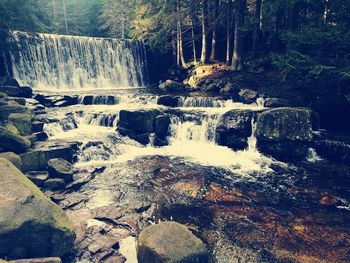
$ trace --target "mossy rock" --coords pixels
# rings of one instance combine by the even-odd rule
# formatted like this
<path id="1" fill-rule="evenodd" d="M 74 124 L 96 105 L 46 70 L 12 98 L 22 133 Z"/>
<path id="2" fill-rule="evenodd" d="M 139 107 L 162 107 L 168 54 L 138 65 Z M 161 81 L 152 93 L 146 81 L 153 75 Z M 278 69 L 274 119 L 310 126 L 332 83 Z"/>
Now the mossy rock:
<path id="1" fill-rule="evenodd" d="M 11 163 L 5 159 L 0 159 L 0 168 L 2 172 L 0 174 L 0 194 L 2 197 L 0 200 L 0 257 L 5 257 L 9 259 L 45 257 L 61 257 L 72 250 L 75 238 L 74 230 L 73 226 L 61 208 L 52 202 L 24 175 Z"/>
<path id="2" fill-rule="evenodd" d="M 24 113 L 13 113 L 9 115 L 8 120 L 14 124 L 18 130 L 20 134 L 20 135 L 24 136 L 31 135 L 32 133 L 32 114 Z"/>
<path id="3" fill-rule="evenodd" d="M 180 224 L 175 222 L 162 222 L 156 225 L 151 225 L 143 230 L 138 239 L 138 259 L 140 263 L 192 263 L 199 262 L 203 263 L 207 262 L 208 258 L 207 250 L 203 242 L 189 231 L 186 226 Z"/>
<path id="4" fill-rule="evenodd" d="M 280 141 L 311 141 L 313 137 L 312 132 L 312 125 L 313 119 L 312 110 L 307 108 L 289 108 L 278 108 L 270 110 L 263 112 L 258 116 L 257 129 L 256 133 L 258 140 L 279 142 Z"/>
<path id="5" fill-rule="evenodd" d="M 0 147 L 12 152 L 17 153 L 22 153 L 28 150 L 31 145 L 31 142 L 27 139 L 17 134 L 10 130 L 5 127 L 0 126 Z"/>
<path id="6" fill-rule="evenodd" d="M 9 161 L 14 165 L 20 170 L 22 166 L 22 161 L 20 157 L 16 154 L 12 152 L 3 152 L 5 153 L 0 153 L 0 158 L 3 158 L 8 160 Z"/>
<path id="7" fill-rule="evenodd" d="M 19 134 L 18 135 L 20 134 L 16 126 L 12 123 L 9 123 L 9 122 L 5 124 L 4 127 L 11 132 L 15 134 Z"/>
<path id="8" fill-rule="evenodd" d="M 0 106 L 0 119 L 7 120 L 10 114 L 17 113 L 23 113 L 32 115 L 32 117 L 34 117 L 34 113 L 28 108 L 21 105 L 14 101 L 9 101 L 6 105 Z"/>

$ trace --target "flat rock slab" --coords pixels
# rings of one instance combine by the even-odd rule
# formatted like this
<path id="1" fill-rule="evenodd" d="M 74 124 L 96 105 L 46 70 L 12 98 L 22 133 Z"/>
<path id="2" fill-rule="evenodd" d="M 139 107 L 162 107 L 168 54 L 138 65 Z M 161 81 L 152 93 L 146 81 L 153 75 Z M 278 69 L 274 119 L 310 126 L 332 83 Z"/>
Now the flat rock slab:
<path id="1" fill-rule="evenodd" d="M 11 263 L 60 263 L 62 262 L 60 258 L 55 257 L 52 257 L 48 258 L 42 258 L 28 259 L 24 259 L 9 261 Z"/>
<path id="2" fill-rule="evenodd" d="M 60 178 L 64 179 L 64 181 L 68 183 L 69 182 L 73 181 L 73 173 L 74 173 L 72 164 L 65 160 L 60 158 L 53 158 L 55 159 L 50 159 L 48 162 L 48 170 L 51 178 Z"/>
<path id="3" fill-rule="evenodd" d="M 34 149 L 29 151 L 25 153 L 20 156 L 22 160 L 22 171 L 26 172 L 29 171 L 33 171 L 44 170 L 47 168 L 47 164 L 50 159 L 58 158 L 62 158 L 68 161 L 72 161 L 77 148 L 77 143 L 69 143 L 61 141 L 54 141 L 52 142 L 41 142 L 36 144 Z"/>
<path id="4" fill-rule="evenodd" d="M 189 231 L 185 226 L 175 222 L 162 222 L 156 225 L 152 225 L 144 229 L 140 235 L 138 241 L 138 259 L 140 263 L 184 263 L 207 262 L 208 259 L 207 250 L 203 242 Z"/>

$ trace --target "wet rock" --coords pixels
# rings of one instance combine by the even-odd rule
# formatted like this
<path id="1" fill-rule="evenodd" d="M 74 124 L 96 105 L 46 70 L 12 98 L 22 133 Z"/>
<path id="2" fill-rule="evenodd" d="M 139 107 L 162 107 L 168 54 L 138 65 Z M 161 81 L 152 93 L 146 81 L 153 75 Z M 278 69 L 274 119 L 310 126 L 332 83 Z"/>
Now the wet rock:
<path id="1" fill-rule="evenodd" d="M 26 104 L 26 100 L 23 98 L 9 97 L 10 102 L 11 101 L 14 101 L 20 105 L 25 106 Z"/>
<path id="2" fill-rule="evenodd" d="M 340 199 L 335 196 L 329 195 L 327 194 L 323 196 L 320 199 L 320 204 L 324 206 L 334 206 L 340 203 Z"/>
<path id="3" fill-rule="evenodd" d="M 312 110 L 305 108 L 277 108 L 260 113 L 258 117 L 256 134 L 258 141 L 258 146 L 259 150 L 278 159 L 285 159 L 289 157 L 294 158 L 302 158 L 306 156 L 309 143 L 313 139 L 312 128 Z"/>
<path id="4" fill-rule="evenodd" d="M 43 132 L 44 124 L 44 122 L 37 121 L 33 121 L 32 124 L 32 132 L 36 133 Z"/>
<path id="5" fill-rule="evenodd" d="M 236 89 L 233 84 L 234 83 L 228 82 L 223 86 L 225 87 L 221 88 L 220 93 L 233 93 Z"/>
<path id="6" fill-rule="evenodd" d="M 120 128 L 118 130 L 121 135 L 130 137 L 132 139 L 140 143 L 141 144 L 146 145 L 150 143 L 150 133 L 138 134 L 131 130 Z"/>
<path id="7" fill-rule="evenodd" d="M 11 132 L 16 134 L 19 135 L 19 132 L 15 125 L 12 123 L 8 122 L 4 124 L 4 127 Z"/>
<path id="8" fill-rule="evenodd" d="M 20 97 L 29 98 L 33 95 L 32 90 L 30 87 L 21 87 L 11 86 L 5 85 L 7 86 L 1 86 L 0 89 L 1 92 L 5 93 L 10 96 L 16 97 Z"/>
<path id="9" fill-rule="evenodd" d="M 2 158 L 6 159 L 11 162 L 15 167 L 16 165 L 16 168 L 20 170 L 22 166 L 22 161 L 20 157 L 16 154 L 12 152 L 6 152 L 4 153 L 0 153 L 0 158 Z"/>
<path id="10" fill-rule="evenodd" d="M 48 164 L 48 171 L 50 175 L 51 178 L 62 178 L 67 183 L 73 181 L 73 175 L 74 173 L 72 164 L 65 160 L 60 158 L 49 159 L 47 166 Z"/>
<path id="11" fill-rule="evenodd" d="M 274 108 L 284 107 L 288 107 L 292 106 L 291 102 L 285 99 L 279 98 L 266 98 L 265 101 L 265 107 Z"/>
<path id="12" fill-rule="evenodd" d="M 203 242 L 195 236 L 184 226 L 175 222 L 162 222 L 156 225 L 151 225 L 143 230 L 138 239 L 138 260 L 143 263 L 160 262 L 168 263 L 203 262 L 203 263 L 208 261 L 208 252 Z"/>
<path id="13" fill-rule="evenodd" d="M 157 116 L 155 120 L 155 135 L 161 139 L 165 139 L 168 134 L 169 127 L 171 122 L 170 116 L 168 115 L 159 115 L 161 116 Z"/>
<path id="14" fill-rule="evenodd" d="M 39 94 L 34 97 L 36 100 L 46 107 L 63 107 L 75 105 L 79 103 L 79 99 L 78 96 L 70 96 L 66 95 L 62 96 L 58 95 L 45 95 Z"/>
<path id="15" fill-rule="evenodd" d="M 46 132 L 38 132 L 34 134 L 36 138 L 37 141 L 46 141 L 48 138 L 48 134 L 47 136 Z"/>
<path id="16" fill-rule="evenodd" d="M 43 187 L 44 188 L 48 190 L 56 191 L 59 190 L 64 189 L 66 185 L 65 180 L 60 178 L 52 178 L 54 179 L 49 179 L 44 182 Z"/>
<path id="17" fill-rule="evenodd" d="M 350 123 L 344 121 L 350 114 L 350 102 L 343 96 L 329 96 L 325 97 L 321 97 L 316 101 L 312 103 L 311 108 L 319 114 L 320 118 L 320 122 L 321 128 L 331 131 L 350 131 Z"/>
<path id="18" fill-rule="evenodd" d="M 159 87 L 159 88 L 168 92 L 178 92 L 185 91 L 187 90 L 187 86 L 184 84 L 176 81 L 170 80 L 166 80 L 166 81 L 160 84 Z"/>
<path id="19" fill-rule="evenodd" d="M 168 145 L 168 143 L 166 139 L 167 138 L 164 138 L 162 139 L 157 136 L 155 136 L 154 139 L 154 146 L 156 146 L 160 147 Z"/>
<path id="20" fill-rule="evenodd" d="M 5 80 L 3 84 L 5 86 L 13 86 L 19 88 L 20 86 L 17 80 L 15 79 L 14 79 L 9 78 Z"/>
<path id="21" fill-rule="evenodd" d="M 81 101 L 82 104 L 87 105 L 114 105 L 119 103 L 118 99 L 116 97 L 112 96 L 97 96 L 87 95 L 89 96 L 84 96 Z"/>
<path id="22" fill-rule="evenodd" d="M 322 141 L 317 141 L 316 140 L 314 148 L 315 146 L 317 152 L 321 157 L 326 159 L 330 161 L 347 163 L 348 165 L 350 162 L 350 145 L 349 143 L 333 140 L 320 140 Z"/>
<path id="23" fill-rule="evenodd" d="M 25 153 L 20 155 L 23 164 L 21 169 L 25 172 L 30 171 L 38 171 L 47 169 L 47 164 L 50 159 L 59 158 L 65 159 L 67 161 L 72 162 L 74 158 L 77 147 L 77 143 L 71 143 L 59 142 L 49 143 L 41 142 L 36 144 L 35 148 Z"/>
<path id="24" fill-rule="evenodd" d="M 217 131 L 229 131 L 239 135 L 246 136 L 250 136 L 252 132 L 252 119 L 254 115 L 254 112 L 249 110 L 231 110 L 223 115 L 220 119 L 217 126 Z"/>
<path id="25" fill-rule="evenodd" d="M 133 111 L 127 110 L 124 110 L 120 111 L 120 119 L 118 125 L 118 127 L 133 131 L 137 134 L 153 133 L 154 131 L 155 123 L 155 119 L 159 112 L 155 110 L 143 110 Z"/>
<path id="26" fill-rule="evenodd" d="M 248 89 L 242 89 L 239 91 L 239 95 L 243 101 L 248 102 L 254 102 L 259 96 L 258 92 Z"/>
<path id="27" fill-rule="evenodd" d="M 32 111 L 30 109 L 20 105 L 18 103 L 11 101 L 6 104 L 7 105 L 0 106 L 0 119 L 8 119 L 9 115 L 15 113 L 30 114 L 33 116 L 34 116 Z"/>
<path id="28" fill-rule="evenodd" d="M 15 113 L 11 113 L 8 118 L 10 122 L 12 122 L 16 127 L 20 134 L 20 135 L 24 136 L 31 135 L 32 133 L 32 119 L 33 115 L 31 114 Z"/>
<path id="29" fill-rule="evenodd" d="M 224 114 L 220 119 L 218 123 L 216 131 L 217 139 L 218 144 L 229 147 L 236 150 L 242 150 L 248 147 L 248 138 L 252 132 L 252 120 L 254 113 L 249 110 L 233 110 Z"/>
<path id="30" fill-rule="evenodd" d="M 166 96 L 160 96 L 157 102 L 158 105 L 161 105 L 169 107 L 178 107 L 181 101 L 181 99 L 180 97 L 172 96 L 164 95 Z"/>
<path id="31" fill-rule="evenodd" d="M 31 145 L 31 142 L 27 139 L 21 136 L 10 131 L 6 128 L 0 126 L 0 147 L 6 150 L 16 153 L 22 153 L 28 150 Z"/>
<path id="32" fill-rule="evenodd" d="M 55 256 L 59 257 L 64 255 L 72 249 L 75 236 L 73 227 L 68 218 L 60 208 L 49 200 L 45 196 L 33 183 L 14 166 L 8 161 L 4 159 L 0 159 L 0 181 L 7 184 L 0 184 L 0 194 L 3 198 L 0 201 L 0 257 L 6 257 L 10 259 L 45 257 Z"/>
<path id="33" fill-rule="evenodd" d="M 63 119 L 59 120 L 59 122 L 63 130 L 66 131 L 72 130 L 78 128 L 78 125 L 76 121 L 73 116 L 68 116 Z"/>
<path id="34" fill-rule="evenodd" d="M 9 261 L 11 263 L 60 263 L 62 262 L 60 258 L 55 257 L 52 257 L 48 258 L 42 258 L 28 259 L 24 259 Z"/>
<path id="35" fill-rule="evenodd" d="M 44 182 L 49 178 L 49 173 L 46 171 L 34 171 L 26 173 L 26 175 L 32 182 L 38 186 L 43 186 Z"/>

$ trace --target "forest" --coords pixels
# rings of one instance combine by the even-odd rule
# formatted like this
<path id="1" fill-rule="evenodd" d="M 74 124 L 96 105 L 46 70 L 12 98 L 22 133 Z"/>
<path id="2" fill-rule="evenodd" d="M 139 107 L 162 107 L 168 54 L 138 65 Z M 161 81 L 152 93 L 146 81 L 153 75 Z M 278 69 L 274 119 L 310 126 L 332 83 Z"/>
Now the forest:
<path id="1" fill-rule="evenodd" d="M 0 263 L 239 263 L 350 263 L 350 0 L 0 0 Z"/>
<path id="2" fill-rule="evenodd" d="M 291 70 L 302 70 L 298 64 L 312 63 L 309 73 L 315 75 L 340 68 L 346 73 L 350 39 L 350 2 L 345 0 L 256 0 L 194 0 L 190 1 L 168 0 L 131 0 L 105 0 L 101 1 L 87 0 L 0 0 L 1 26 L 2 31 L 10 29 L 35 32 L 90 36 L 141 39 L 158 51 L 172 55 L 174 63 L 185 68 L 191 64 L 199 62 L 204 63 L 220 61 L 230 64 L 233 70 L 241 70 L 245 61 L 251 61 L 275 53 L 275 63 Z M 287 54 L 291 55 L 289 59 L 282 58 Z"/>

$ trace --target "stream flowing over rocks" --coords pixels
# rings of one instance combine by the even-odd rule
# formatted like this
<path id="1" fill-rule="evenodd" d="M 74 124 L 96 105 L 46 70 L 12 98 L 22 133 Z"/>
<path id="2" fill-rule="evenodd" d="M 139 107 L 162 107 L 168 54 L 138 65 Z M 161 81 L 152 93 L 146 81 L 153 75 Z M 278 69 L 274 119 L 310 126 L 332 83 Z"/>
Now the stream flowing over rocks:
<path id="1" fill-rule="evenodd" d="M 15 75 L 23 85 L 34 84 L 33 94 L 13 80 L 3 83 L 0 89 L 0 192 L 4 198 L 0 202 L 0 257 L 7 260 L 43 257 L 60 257 L 63 262 L 179 262 L 213 262 L 217 263 L 238 262 L 350 262 L 350 246 L 350 141 L 348 137 L 319 130 L 317 113 L 308 108 L 294 107 L 267 106 L 264 99 L 245 90 L 246 100 L 238 100 L 229 95 L 194 91 L 172 82 L 159 88 L 154 87 L 89 89 L 92 79 L 86 79 L 86 88 L 65 83 L 62 91 L 57 84 L 50 86 L 37 58 L 27 54 L 29 61 L 22 60 L 13 66 Z M 51 48 L 53 43 L 72 46 L 91 45 L 97 49 L 107 45 L 122 47 L 125 43 L 103 42 L 93 39 L 39 35 L 39 39 Z M 45 81 L 35 82 L 22 67 L 20 63 L 28 63 L 39 72 Z M 17 41 L 26 41 L 21 33 L 13 33 Z M 74 64 L 78 60 L 68 57 L 68 62 Z"/>

